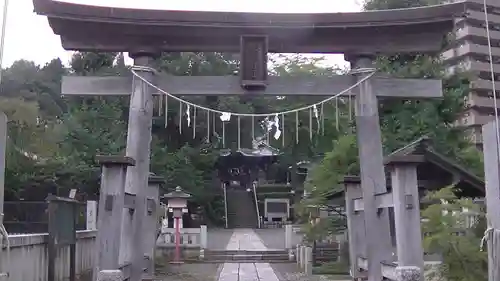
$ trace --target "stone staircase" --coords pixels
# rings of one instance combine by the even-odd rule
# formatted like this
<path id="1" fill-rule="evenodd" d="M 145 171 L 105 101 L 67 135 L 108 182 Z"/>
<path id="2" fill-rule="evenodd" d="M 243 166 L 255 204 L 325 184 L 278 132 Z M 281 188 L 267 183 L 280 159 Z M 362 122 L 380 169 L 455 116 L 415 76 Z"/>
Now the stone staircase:
<path id="1" fill-rule="evenodd" d="M 258 228 L 258 219 L 252 192 L 248 192 L 240 186 L 229 186 L 226 191 L 227 201 L 227 208 L 228 224 L 229 228 Z"/>
<path id="2" fill-rule="evenodd" d="M 209 250 L 205 252 L 205 262 L 216 263 L 288 263 L 294 261 L 289 261 L 288 251 L 284 250 Z"/>

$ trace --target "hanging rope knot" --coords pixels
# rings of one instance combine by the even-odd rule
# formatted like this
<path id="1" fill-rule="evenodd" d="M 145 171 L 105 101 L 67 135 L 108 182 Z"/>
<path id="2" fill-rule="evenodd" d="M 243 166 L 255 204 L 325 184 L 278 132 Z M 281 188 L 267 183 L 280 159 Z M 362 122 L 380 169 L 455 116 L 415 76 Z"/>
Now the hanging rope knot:
<path id="1" fill-rule="evenodd" d="M 485 231 L 480 243 L 480 251 L 482 251 L 484 250 L 484 246 L 486 245 L 488 240 L 491 240 L 492 236 L 495 232 L 499 232 L 500 234 L 500 230 L 495 229 L 492 227 L 488 227 Z"/>
<path id="2" fill-rule="evenodd" d="M 135 71 L 148 72 L 150 72 L 154 74 L 157 74 L 157 70 L 151 67 L 147 66 L 133 65 L 132 67 L 131 65 L 131 70 L 134 75 L 136 75 Z"/>

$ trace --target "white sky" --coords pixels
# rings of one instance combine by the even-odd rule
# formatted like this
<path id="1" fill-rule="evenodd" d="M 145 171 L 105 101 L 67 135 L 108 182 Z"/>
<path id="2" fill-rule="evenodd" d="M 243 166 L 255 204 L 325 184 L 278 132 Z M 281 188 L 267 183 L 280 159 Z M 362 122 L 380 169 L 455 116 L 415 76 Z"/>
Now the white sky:
<path id="1" fill-rule="evenodd" d="M 151 9 L 188 10 L 221 11 L 262 12 L 281 13 L 296 13 L 307 12 L 311 13 L 322 12 L 355 12 L 360 10 L 362 0 L 256 0 L 169 0 L 58 0 L 58 1 L 79 3 L 83 4 L 119 7 Z M 34 14 L 32 0 L 10 0 L 9 2 L 5 42 L 4 67 L 9 66 L 15 61 L 21 59 L 31 60 L 42 65 L 59 56 L 65 65 L 69 60 L 71 53 L 63 50 L 58 37 L 53 34 L 45 17 Z M 342 55 L 328 55 L 328 64 L 345 64 Z M 2 6 L 5 0 L 1 0 Z"/>

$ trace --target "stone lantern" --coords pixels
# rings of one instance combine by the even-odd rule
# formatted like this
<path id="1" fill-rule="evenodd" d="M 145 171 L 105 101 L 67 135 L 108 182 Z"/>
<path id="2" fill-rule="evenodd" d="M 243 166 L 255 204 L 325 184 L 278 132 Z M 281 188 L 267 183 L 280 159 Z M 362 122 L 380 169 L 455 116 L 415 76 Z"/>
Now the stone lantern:
<path id="1" fill-rule="evenodd" d="M 163 196 L 167 201 L 167 211 L 173 213 L 175 232 L 175 250 L 174 263 L 180 263 L 180 230 L 182 222 L 182 215 L 188 212 L 187 205 L 188 198 L 192 198 L 190 194 L 184 192 L 180 186 L 177 186 L 174 191 L 168 193 Z"/>

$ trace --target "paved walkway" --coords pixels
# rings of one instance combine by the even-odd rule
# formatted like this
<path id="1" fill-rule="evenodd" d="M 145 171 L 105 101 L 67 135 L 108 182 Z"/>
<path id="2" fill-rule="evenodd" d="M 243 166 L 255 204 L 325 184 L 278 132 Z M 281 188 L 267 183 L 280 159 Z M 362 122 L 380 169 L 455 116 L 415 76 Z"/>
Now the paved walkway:
<path id="1" fill-rule="evenodd" d="M 269 249 L 266 247 L 260 237 L 256 233 L 253 229 L 234 229 L 234 230 L 226 246 L 226 250 L 243 250 L 264 251 Z"/>
<path id="2" fill-rule="evenodd" d="M 273 229 L 254 229 L 255 232 L 260 238 L 266 247 L 270 249 L 285 249 L 285 228 L 275 228 Z M 301 243 L 303 238 L 303 234 L 292 233 L 292 245 L 295 245 Z"/>
<path id="3" fill-rule="evenodd" d="M 208 231 L 207 244 L 209 250 L 225 250 L 234 232 L 234 229 L 225 229 L 217 228 L 213 229 L 208 227 Z"/>
<path id="4" fill-rule="evenodd" d="M 318 275 L 308 276 L 299 270 L 295 263 L 226 263 L 222 264 L 208 263 L 199 263 L 176 265 L 174 266 L 158 260 L 157 271 L 158 276 L 163 281 L 275 281 L 328 281 L 339 280 L 346 281 L 350 279 L 337 279 L 330 276 L 324 276 Z M 248 229 L 209 229 L 208 245 L 210 250 L 255 250 L 260 251 L 270 249 L 284 249 L 284 229 L 260 229 L 256 230 Z"/>
<path id="5" fill-rule="evenodd" d="M 218 281 L 280 281 L 269 263 L 223 263 L 218 279 Z M 256 233 L 251 229 L 235 229 L 226 247 L 226 250 L 249 250 L 260 251 L 268 249 Z"/>

